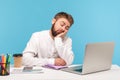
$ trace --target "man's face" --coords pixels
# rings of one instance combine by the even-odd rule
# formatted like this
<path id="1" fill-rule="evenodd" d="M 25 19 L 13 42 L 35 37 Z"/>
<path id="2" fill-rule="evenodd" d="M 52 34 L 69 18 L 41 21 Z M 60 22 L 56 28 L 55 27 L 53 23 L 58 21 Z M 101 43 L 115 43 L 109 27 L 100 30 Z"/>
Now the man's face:
<path id="1" fill-rule="evenodd" d="M 64 18 L 59 18 L 58 20 L 54 20 L 52 23 L 52 26 L 51 31 L 53 36 L 55 37 L 60 34 L 62 33 L 66 33 L 61 37 L 64 37 L 68 31 L 70 27 L 70 24 L 68 20 Z"/>

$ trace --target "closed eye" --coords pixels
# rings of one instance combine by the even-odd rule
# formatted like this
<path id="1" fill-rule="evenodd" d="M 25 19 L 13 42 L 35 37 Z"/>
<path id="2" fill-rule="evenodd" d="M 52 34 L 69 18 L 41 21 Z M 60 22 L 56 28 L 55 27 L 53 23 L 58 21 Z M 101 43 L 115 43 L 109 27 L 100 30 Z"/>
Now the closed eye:
<path id="1" fill-rule="evenodd" d="M 66 24 L 62 21 L 60 24 L 62 27 Z"/>

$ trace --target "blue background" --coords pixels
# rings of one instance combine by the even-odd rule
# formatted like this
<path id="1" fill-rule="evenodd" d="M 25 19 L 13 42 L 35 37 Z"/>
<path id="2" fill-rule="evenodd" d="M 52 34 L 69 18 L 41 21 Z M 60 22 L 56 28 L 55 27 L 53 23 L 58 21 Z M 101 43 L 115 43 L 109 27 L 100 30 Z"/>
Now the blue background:
<path id="1" fill-rule="evenodd" d="M 84 51 L 86 43 L 99 42 L 114 41 L 115 43 L 115 47 L 113 59 L 113 64 L 117 64 L 120 65 L 120 0 L 58 0 L 9 0 L 0 0 L 0 54 L 4 54 L 9 53 L 11 54 L 16 53 L 22 53 L 25 47 L 33 32 L 49 29 L 51 28 L 51 21 L 55 14 L 61 11 L 64 11 L 70 13 L 74 18 L 75 22 L 73 26 L 71 28 L 68 34 L 72 39 L 73 41 L 73 50 L 75 55 L 75 59 L 73 63 L 82 63 L 83 59 Z M 10 61 L 13 63 L 13 60 Z"/>

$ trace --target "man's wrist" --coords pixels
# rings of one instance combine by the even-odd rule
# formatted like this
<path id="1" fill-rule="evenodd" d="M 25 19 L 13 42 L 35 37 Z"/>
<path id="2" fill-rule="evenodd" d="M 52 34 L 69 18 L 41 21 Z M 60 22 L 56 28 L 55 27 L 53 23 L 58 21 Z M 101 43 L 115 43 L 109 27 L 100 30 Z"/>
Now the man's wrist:
<path id="1" fill-rule="evenodd" d="M 55 63 L 55 59 L 54 58 L 50 58 L 48 64 L 50 64 L 54 65 Z"/>

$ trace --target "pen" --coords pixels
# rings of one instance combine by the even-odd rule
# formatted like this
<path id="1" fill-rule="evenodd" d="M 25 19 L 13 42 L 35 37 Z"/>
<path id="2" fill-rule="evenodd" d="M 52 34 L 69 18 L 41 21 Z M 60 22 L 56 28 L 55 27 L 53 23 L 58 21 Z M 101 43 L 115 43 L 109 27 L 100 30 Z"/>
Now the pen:
<path id="1" fill-rule="evenodd" d="M 6 58 L 6 62 L 5 66 L 6 64 L 5 69 L 7 70 L 9 62 L 8 64 L 8 61 L 9 55 L 8 53 Z"/>
<path id="2" fill-rule="evenodd" d="M 2 59 L 4 59 L 3 64 L 4 70 L 4 74 L 6 74 L 6 70 L 5 72 L 6 66 L 6 56 L 4 54 L 4 58 Z"/>
<path id="3" fill-rule="evenodd" d="M 7 54 L 6 61 L 7 65 L 10 61 L 10 56 L 11 55 Z"/>
<path id="4" fill-rule="evenodd" d="M 6 70 L 8 74 L 10 72 L 8 71 L 9 69 L 8 70 L 10 63 L 10 56 L 11 55 L 7 54 L 6 63 Z"/>
<path id="5" fill-rule="evenodd" d="M 1 55 L 1 59 L 2 59 L 1 63 L 2 69 L 2 75 L 4 75 L 4 55 Z"/>
<path id="6" fill-rule="evenodd" d="M 10 63 L 10 54 L 8 54 L 8 61 L 6 62 Z"/>
<path id="7" fill-rule="evenodd" d="M 1 69 L 2 63 L 1 65 L 2 61 L 1 56 L 0 54 L 0 75 L 2 72 L 2 67 Z"/>

